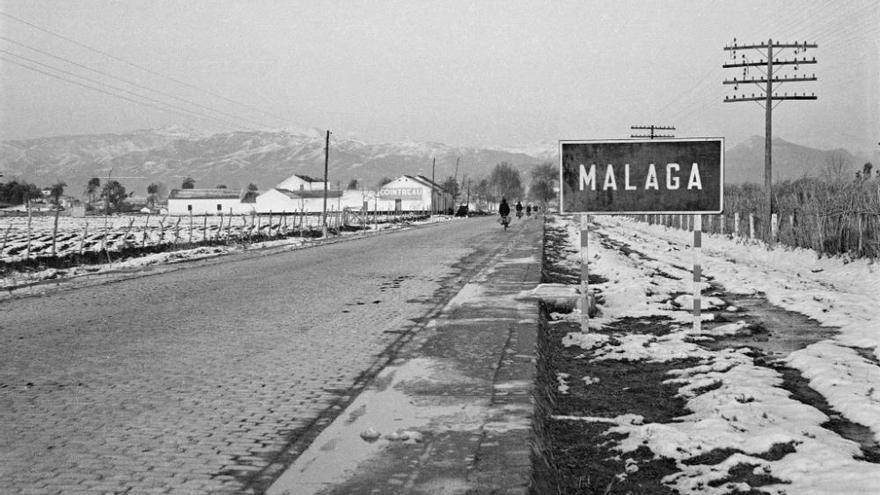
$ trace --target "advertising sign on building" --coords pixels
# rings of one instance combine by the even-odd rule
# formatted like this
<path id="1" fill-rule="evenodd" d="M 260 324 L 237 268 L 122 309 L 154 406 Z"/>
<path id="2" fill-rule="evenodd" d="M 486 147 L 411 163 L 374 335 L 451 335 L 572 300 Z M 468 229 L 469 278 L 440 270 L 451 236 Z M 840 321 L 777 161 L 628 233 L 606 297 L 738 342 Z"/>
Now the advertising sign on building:
<path id="1" fill-rule="evenodd" d="M 644 140 L 560 141 L 560 207 L 562 213 L 617 214 L 679 213 L 702 214 L 717 214 L 723 212 L 723 138 L 687 138 L 683 139 Z"/>
<path id="2" fill-rule="evenodd" d="M 386 200 L 419 201 L 423 200 L 422 199 L 423 188 L 419 187 L 384 187 L 378 191 L 379 199 Z"/>

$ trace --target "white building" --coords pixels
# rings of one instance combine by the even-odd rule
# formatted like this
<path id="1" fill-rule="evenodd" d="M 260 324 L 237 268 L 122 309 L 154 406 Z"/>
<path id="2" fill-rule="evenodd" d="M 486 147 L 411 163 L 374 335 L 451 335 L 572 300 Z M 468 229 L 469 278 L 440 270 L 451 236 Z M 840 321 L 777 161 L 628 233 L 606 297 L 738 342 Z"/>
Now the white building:
<path id="1" fill-rule="evenodd" d="M 422 175 L 414 176 L 404 175 L 384 185 L 378 192 L 378 211 L 423 211 L 444 212 L 453 207 L 453 197 L 443 188 Z"/>
<path id="2" fill-rule="evenodd" d="M 295 212 L 318 213 L 323 212 L 324 202 L 323 182 L 320 190 L 291 190 L 279 187 L 272 188 L 256 197 L 256 211 L 261 214 L 276 213 L 291 213 Z M 342 192 L 337 190 L 327 190 L 327 211 L 336 211 L 340 209 L 339 205 Z"/>
<path id="3" fill-rule="evenodd" d="M 173 189 L 168 196 L 168 215 L 200 215 L 237 214 L 249 214 L 253 212 L 255 207 L 254 198 L 255 194 L 244 189 L 240 190 L 226 189 Z"/>
<path id="4" fill-rule="evenodd" d="M 293 191 L 323 191 L 325 182 L 321 180 L 304 175 L 298 174 L 294 174 L 276 185 L 275 188 Z"/>

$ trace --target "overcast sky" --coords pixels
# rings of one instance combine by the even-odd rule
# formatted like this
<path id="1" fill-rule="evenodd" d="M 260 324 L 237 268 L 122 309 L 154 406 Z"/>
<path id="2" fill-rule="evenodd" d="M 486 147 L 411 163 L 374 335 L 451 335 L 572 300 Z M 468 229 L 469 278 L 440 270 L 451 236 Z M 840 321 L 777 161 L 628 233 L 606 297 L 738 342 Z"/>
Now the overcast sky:
<path id="1" fill-rule="evenodd" d="M 819 48 L 800 55 L 819 60 L 786 74 L 816 74 L 818 82 L 783 84 L 778 92 L 816 93 L 818 101 L 784 101 L 774 111 L 774 136 L 818 148 L 846 147 L 855 151 L 875 151 L 880 140 L 880 6 L 878 0 L 826 1 L 522 1 L 465 1 L 117 0 L 0 0 L 0 139 L 109 132 L 177 125 L 209 131 L 237 128 L 319 128 L 371 142 L 436 141 L 456 145 L 496 145 L 523 146 L 562 139 L 626 138 L 634 124 L 673 125 L 677 136 L 723 136 L 731 145 L 764 132 L 764 110 L 755 102 L 722 103 L 734 89 L 721 81 L 743 73 L 721 67 L 731 55 L 721 49 L 727 44 L 773 40 L 817 42 Z M 737 93 L 760 93 L 753 84 Z M 753 49 L 745 54 L 754 60 L 761 55 Z"/>

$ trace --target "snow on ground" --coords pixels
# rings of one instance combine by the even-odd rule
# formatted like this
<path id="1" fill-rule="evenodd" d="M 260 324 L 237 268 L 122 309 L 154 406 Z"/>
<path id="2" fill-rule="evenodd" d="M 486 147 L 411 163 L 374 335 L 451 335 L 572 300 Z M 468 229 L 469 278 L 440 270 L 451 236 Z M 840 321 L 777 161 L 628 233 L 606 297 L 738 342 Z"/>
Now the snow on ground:
<path id="1" fill-rule="evenodd" d="M 590 334 L 572 333 L 564 338 L 563 345 L 578 345 L 591 352 L 593 359 L 664 361 L 686 357 L 697 358 L 700 364 L 670 376 L 692 413 L 667 424 L 644 424 L 629 417 L 614 418 L 614 431 L 628 435 L 619 448 L 626 453 L 645 445 L 657 455 L 675 459 L 679 472 L 663 480 L 683 493 L 728 493 L 746 487 L 736 474 L 745 470 L 767 483 L 759 489 L 774 493 L 876 493 L 880 483 L 880 465 L 860 459 L 860 445 L 820 426 L 830 420 L 822 411 L 796 400 L 782 386 L 783 377 L 776 369 L 755 363 L 752 352 L 745 348 L 713 351 L 699 345 L 701 338 L 744 334 L 753 331 L 744 320 L 719 325 L 705 324 L 697 336 L 692 329 L 691 298 L 681 297 L 692 292 L 693 233 L 633 221 L 625 217 L 593 217 L 590 227 L 589 270 L 609 280 L 595 288 L 604 296 L 600 317 L 591 319 Z M 870 427 L 876 441 L 880 439 L 880 365 L 880 266 L 867 260 L 819 258 L 814 252 L 745 242 L 720 235 L 703 235 L 702 272 L 727 292 L 739 294 L 763 294 L 771 304 L 812 317 L 823 325 L 841 328 L 834 338 L 817 342 L 782 358 L 783 365 L 796 369 L 837 413 L 852 422 Z M 669 317 L 672 333 L 660 336 L 635 334 L 610 336 L 597 332 L 621 317 Z M 557 218 L 554 226 L 566 228 L 572 246 L 579 246 L 579 225 L 572 218 Z M 693 460 L 712 451 L 731 453 L 703 463 Z M 621 253 L 620 243 L 625 243 L 642 255 Z M 567 263 L 579 266 L 579 254 L 568 254 Z M 554 317 L 580 318 L 578 313 Z"/>
<path id="2" fill-rule="evenodd" d="M 44 281 L 68 280 L 87 275 L 120 272 L 135 272 L 140 269 L 152 266 L 199 260 L 240 252 L 264 249 L 296 249 L 324 242 L 324 239 L 289 237 L 287 238 L 244 244 L 235 244 L 211 246 L 203 246 L 159 253 L 155 253 L 99 265 L 82 265 L 64 269 L 47 268 L 42 270 L 25 272 L 9 272 L 0 278 L 0 287 L 7 293 L 0 293 L 0 299 L 13 295 L 14 289 L 35 284 Z M 406 224 L 379 224 L 374 226 L 373 232 L 382 232 L 401 229 L 408 225 L 416 225 L 446 221 L 450 221 L 451 217 L 438 215 L 434 217 Z M 348 237 L 364 235 L 360 232 L 343 232 L 339 237 Z M 111 258 L 117 256 L 112 251 Z"/>

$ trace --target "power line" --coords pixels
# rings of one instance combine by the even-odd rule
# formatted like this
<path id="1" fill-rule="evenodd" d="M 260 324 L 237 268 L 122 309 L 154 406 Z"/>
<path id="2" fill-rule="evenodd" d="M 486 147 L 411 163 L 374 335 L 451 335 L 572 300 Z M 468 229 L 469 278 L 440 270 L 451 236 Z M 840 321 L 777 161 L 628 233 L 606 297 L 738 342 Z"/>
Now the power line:
<path id="1" fill-rule="evenodd" d="M 234 128 L 238 127 L 236 124 L 228 122 L 218 118 L 198 113 L 190 110 L 177 108 L 163 102 L 159 102 L 159 106 L 153 103 L 138 100 L 96 87 L 81 83 L 16 61 L 5 57 L 0 56 L 0 59 L 26 69 L 36 72 L 88 89 L 138 104 L 153 107 L 165 111 L 169 111 L 183 115 L 189 116 L 193 115 L 221 122 Z M 82 79 L 90 80 L 87 78 L 73 74 L 71 74 Z M 147 99 L 148 98 L 132 93 L 136 97 Z M 12 55 L 21 58 L 25 58 L 17 55 L 6 52 Z M 62 72 L 61 70 L 49 67 L 50 69 Z M 160 105 L 164 105 L 171 108 L 164 108 Z M 98 83 L 107 86 L 105 83 Z M 45 66 L 45 64 L 35 63 Z M 5 52 L 5 50 L 0 51 Z"/>
<path id="2" fill-rule="evenodd" d="M 92 72 L 130 85 L 139 88 L 191 105 L 235 119 L 245 120 L 257 125 L 265 125 L 256 121 L 238 116 L 197 103 L 165 92 L 144 86 L 140 84 L 87 66 L 36 48 L 27 45 L 5 37 L 0 35 L 0 40 L 14 44 L 44 55 Z M 10 52 L 5 52 L 17 56 L 19 56 Z"/>
<path id="3" fill-rule="evenodd" d="M 771 189 L 772 183 L 772 111 L 774 107 L 773 101 L 780 102 L 786 100 L 816 100 L 817 96 L 804 94 L 790 96 L 786 93 L 782 95 L 774 94 L 773 83 L 800 82 L 817 81 L 815 75 L 789 78 L 786 76 L 781 78 L 773 72 L 774 66 L 787 65 L 794 65 L 796 71 L 800 65 L 817 64 L 815 57 L 808 59 L 804 56 L 799 61 L 796 55 L 818 47 L 816 43 L 781 43 L 770 40 L 756 44 L 737 44 L 735 38 L 733 44 L 723 47 L 724 51 L 730 52 L 734 62 L 723 64 L 723 68 L 743 69 L 743 77 L 724 80 L 724 85 L 733 85 L 735 90 L 742 84 L 766 85 L 763 94 L 744 96 L 724 97 L 724 103 L 748 101 L 764 102 L 765 116 L 765 155 L 764 178 L 764 215 L 765 223 L 763 229 L 769 240 L 771 231 L 772 199 Z M 737 62 L 737 51 L 756 49 L 764 60 L 753 62 L 743 55 Z M 774 56 L 774 49 L 794 49 L 795 59 L 780 59 Z M 749 67 L 766 67 L 762 77 L 749 76 L 748 71 Z"/>
<path id="4" fill-rule="evenodd" d="M 165 75 L 143 66 L 118 57 L 100 49 L 89 46 L 74 39 L 49 30 L 26 20 L 17 17 L 0 10 L 0 15 L 29 26 L 33 28 L 107 57 L 153 75 L 167 79 L 176 83 L 224 100 L 228 102 L 258 111 L 281 121 L 287 123 L 287 119 L 277 116 L 258 107 L 231 99 L 225 96 L 210 91 L 189 83 L 170 76 Z"/>

